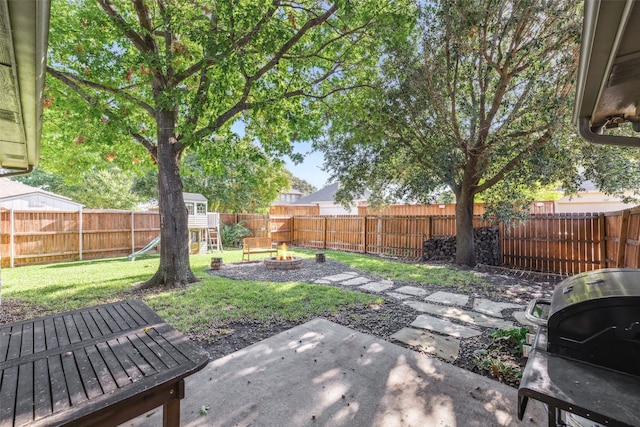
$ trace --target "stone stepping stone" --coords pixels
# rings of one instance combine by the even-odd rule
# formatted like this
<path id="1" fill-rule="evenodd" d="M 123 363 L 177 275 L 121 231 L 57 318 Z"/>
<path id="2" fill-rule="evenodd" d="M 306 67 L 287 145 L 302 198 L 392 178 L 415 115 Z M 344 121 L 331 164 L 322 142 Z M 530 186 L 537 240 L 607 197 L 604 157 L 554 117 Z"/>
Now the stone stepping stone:
<path id="1" fill-rule="evenodd" d="M 503 318 L 502 311 L 506 309 L 522 309 L 525 307 L 523 305 L 508 303 L 491 301 L 493 300 L 478 298 L 474 300 L 473 308 L 474 310 L 491 316 Z"/>
<path id="2" fill-rule="evenodd" d="M 465 295 L 442 291 L 438 291 L 428 296 L 425 300 L 438 303 L 449 305 L 456 305 L 463 306 L 467 304 L 469 300 L 469 296 Z"/>
<path id="3" fill-rule="evenodd" d="M 424 329 L 458 338 L 470 338 L 482 334 L 479 330 L 456 324 L 446 320 L 426 315 L 420 315 L 409 325 L 415 328 Z"/>
<path id="4" fill-rule="evenodd" d="M 404 286 L 394 290 L 397 292 L 406 294 L 418 297 L 422 297 L 428 294 L 428 291 L 422 288 L 411 286 Z"/>
<path id="5" fill-rule="evenodd" d="M 396 299 L 405 300 L 413 297 L 411 295 L 403 294 L 395 292 L 387 292 L 386 294 Z"/>
<path id="6" fill-rule="evenodd" d="M 312 283 L 319 284 L 331 284 L 332 282 L 328 280 L 320 279 L 316 280 Z"/>
<path id="7" fill-rule="evenodd" d="M 459 309 L 460 308 L 443 306 L 417 301 L 404 301 L 404 303 L 419 311 L 431 314 L 454 319 L 475 325 L 484 327 L 502 329 L 510 329 L 514 327 L 514 323 L 510 322 L 485 315 L 481 313 Z"/>
<path id="8" fill-rule="evenodd" d="M 435 335 L 425 331 L 406 327 L 391 336 L 391 338 L 411 346 L 416 347 L 424 351 L 448 361 L 455 361 L 459 355 L 460 343 L 456 338 Z"/>
<path id="9" fill-rule="evenodd" d="M 353 286 L 360 285 L 371 282 L 371 280 L 364 277 L 356 277 L 345 281 L 340 282 L 341 285 L 348 286 Z"/>
<path id="10" fill-rule="evenodd" d="M 349 273 L 342 273 L 330 276 L 327 276 L 320 279 L 321 280 L 325 280 L 331 282 L 338 282 L 348 280 L 358 275 L 355 273 L 347 272 Z"/>
<path id="11" fill-rule="evenodd" d="M 358 287 L 361 289 L 368 290 L 368 291 L 381 293 L 388 289 L 393 287 L 393 284 L 390 284 L 382 282 L 372 282 Z"/>

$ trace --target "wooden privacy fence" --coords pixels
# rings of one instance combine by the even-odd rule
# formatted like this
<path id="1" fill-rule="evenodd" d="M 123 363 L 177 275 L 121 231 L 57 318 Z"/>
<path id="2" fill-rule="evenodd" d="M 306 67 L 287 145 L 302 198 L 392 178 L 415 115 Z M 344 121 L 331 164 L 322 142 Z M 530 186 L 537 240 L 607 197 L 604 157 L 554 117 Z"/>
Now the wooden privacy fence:
<path id="1" fill-rule="evenodd" d="M 557 214 L 535 215 L 512 226 L 500 225 L 499 230 L 500 252 L 502 266 L 568 275 L 605 267 L 623 267 L 640 268 L 640 207 L 622 211 L 606 213 Z M 40 211 L 12 211 L 0 209 L 0 251 L 2 267 L 127 255 L 143 247 L 160 233 L 158 213 L 142 212 L 89 210 L 82 212 Z M 328 216 L 310 215 L 300 216 L 245 214 L 220 214 L 221 222 L 229 225 L 240 222 L 256 237 L 270 237 L 275 242 L 285 242 L 310 248 L 342 250 L 417 259 L 422 256 L 423 242 L 431 237 L 455 236 L 455 216 Z M 474 217 L 474 227 L 486 226 L 479 217 Z"/>
<path id="2" fill-rule="evenodd" d="M 3 267 L 84 259 L 104 258 L 127 255 L 142 248 L 161 232 L 158 212 L 139 212 L 104 210 L 87 210 L 78 212 L 61 211 L 1 210 L 0 215 L 0 252 Z"/>
<path id="3" fill-rule="evenodd" d="M 629 210 L 605 213 L 577 213 L 532 215 L 529 219 L 510 226 L 503 225 L 499 226 L 500 257 L 502 266 L 527 270 L 569 275 L 606 267 L 621 267 L 640 268 L 640 207 Z M 305 247 L 323 249 L 335 249 L 410 258 L 422 257 L 422 242 L 433 237 L 455 236 L 455 216 L 302 216 L 246 216 L 243 224 L 251 229 L 250 224 L 257 224 L 260 228 L 250 230 L 257 236 L 263 236 L 266 223 L 273 242 L 285 242 Z M 474 219 L 474 227 L 488 226 L 477 215 Z M 238 213 L 238 219 L 243 220 L 244 216 Z"/>
<path id="4" fill-rule="evenodd" d="M 236 221 L 241 223 L 251 231 L 252 236 L 259 237 L 270 236 L 272 241 L 278 243 L 287 243 L 312 248 L 342 250 L 410 258 L 418 258 L 422 256 L 423 241 L 433 236 L 455 236 L 455 216 L 355 216 L 351 215 L 329 216 L 310 215 L 304 216 L 233 214 L 221 214 L 221 221 L 228 225 Z M 474 218 L 475 226 L 484 226 L 479 216 Z"/>

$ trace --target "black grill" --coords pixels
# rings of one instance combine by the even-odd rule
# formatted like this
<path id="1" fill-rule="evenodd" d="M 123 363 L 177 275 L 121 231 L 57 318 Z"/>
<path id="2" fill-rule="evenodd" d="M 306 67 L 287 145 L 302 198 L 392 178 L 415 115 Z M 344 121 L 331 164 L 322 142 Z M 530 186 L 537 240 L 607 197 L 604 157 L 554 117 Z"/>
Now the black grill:
<path id="1" fill-rule="evenodd" d="M 547 328 L 548 338 L 547 351 L 566 357 L 608 368 L 640 377 L 640 270 L 632 269 L 609 269 L 579 274 L 564 281 L 555 289 L 551 300 Z"/>
<path id="2" fill-rule="evenodd" d="M 640 426 L 640 410 L 636 402 L 640 395 L 640 269 L 605 269 L 579 274 L 565 280 L 556 287 L 550 300 L 533 300 L 527 309 L 527 318 L 538 327 L 536 337 L 519 389 L 519 418 L 524 415 L 528 396 L 549 404 L 549 426 L 563 425 L 561 411 L 568 411 L 604 425 Z M 598 391 L 604 382 L 613 386 L 607 396 L 600 395 Z"/>

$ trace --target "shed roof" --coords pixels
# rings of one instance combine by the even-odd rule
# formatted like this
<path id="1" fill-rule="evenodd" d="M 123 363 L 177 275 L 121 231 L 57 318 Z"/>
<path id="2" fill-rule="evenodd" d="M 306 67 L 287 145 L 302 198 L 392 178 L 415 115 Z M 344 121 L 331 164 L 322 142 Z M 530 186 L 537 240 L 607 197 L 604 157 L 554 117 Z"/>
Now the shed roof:
<path id="1" fill-rule="evenodd" d="M 30 186 L 17 181 L 14 181 L 8 178 L 0 178 L 0 200 L 17 198 L 24 195 L 37 193 L 68 202 L 82 207 L 82 204 L 74 201 L 70 198 L 53 193 L 39 188 Z"/>
<path id="2" fill-rule="evenodd" d="M 207 202 L 207 200 L 202 194 L 196 193 L 189 193 L 183 192 L 183 197 L 185 202 Z"/>

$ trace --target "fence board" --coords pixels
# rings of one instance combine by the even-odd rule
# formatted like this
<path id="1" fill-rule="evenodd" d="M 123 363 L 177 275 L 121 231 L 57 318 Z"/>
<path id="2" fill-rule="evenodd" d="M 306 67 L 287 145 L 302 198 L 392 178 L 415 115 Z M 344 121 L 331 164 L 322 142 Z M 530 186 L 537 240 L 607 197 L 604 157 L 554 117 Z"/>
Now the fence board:
<path id="1" fill-rule="evenodd" d="M 544 271 L 568 275 L 600 268 L 601 263 L 600 254 L 600 245 L 604 243 L 599 240 L 599 215 L 594 213 L 583 214 L 559 214 L 537 215 L 531 216 L 527 221 L 517 222 L 512 226 L 504 226 L 500 228 L 501 262 L 503 266 L 538 271 Z"/>
<path id="2" fill-rule="evenodd" d="M 285 205 L 271 206 L 269 212 L 271 216 L 276 216 L 280 215 L 285 216 L 316 216 L 320 214 L 320 210 L 318 204 L 314 205 Z"/>

